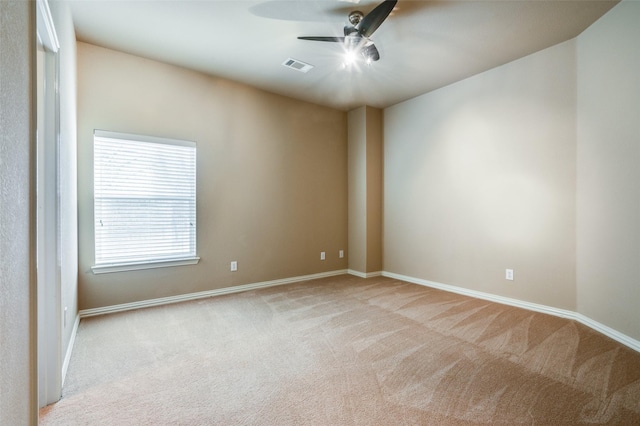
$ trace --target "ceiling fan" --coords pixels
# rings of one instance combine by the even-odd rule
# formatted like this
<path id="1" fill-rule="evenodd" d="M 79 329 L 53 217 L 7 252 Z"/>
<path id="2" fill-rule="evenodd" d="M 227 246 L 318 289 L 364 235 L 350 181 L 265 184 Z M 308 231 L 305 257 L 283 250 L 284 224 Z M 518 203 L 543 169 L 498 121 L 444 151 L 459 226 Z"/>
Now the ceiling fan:
<path id="1" fill-rule="evenodd" d="M 398 0 L 385 0 L 377 6 L 369 13 L 365 16 L 361 11 L 354 11 L 349 14 L 349 24 L 344 27 L 344 37 L 322 36 L 314 36 L 298 37 L 298 39 L 305 40 L 343 43 L 349 56 L 354 57 L 358 54 L 362 55 L 368 64 L 381 58 L 378 51 L 370 37 L 386 19 L 394 8 Z"/>

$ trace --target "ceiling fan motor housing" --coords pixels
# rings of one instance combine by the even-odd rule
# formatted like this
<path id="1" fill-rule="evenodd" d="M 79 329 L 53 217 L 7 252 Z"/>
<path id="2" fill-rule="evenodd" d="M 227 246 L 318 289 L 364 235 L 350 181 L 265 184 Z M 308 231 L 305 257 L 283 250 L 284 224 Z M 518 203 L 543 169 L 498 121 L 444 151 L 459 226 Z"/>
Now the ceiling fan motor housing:
<path id="1" fill-rule="evenodd" d="M 356 10 L 351 12 L 348 17 L 349 21 L 353 26 L 357 26 L 364 17 L 364 14 L 360 11 Z"/>

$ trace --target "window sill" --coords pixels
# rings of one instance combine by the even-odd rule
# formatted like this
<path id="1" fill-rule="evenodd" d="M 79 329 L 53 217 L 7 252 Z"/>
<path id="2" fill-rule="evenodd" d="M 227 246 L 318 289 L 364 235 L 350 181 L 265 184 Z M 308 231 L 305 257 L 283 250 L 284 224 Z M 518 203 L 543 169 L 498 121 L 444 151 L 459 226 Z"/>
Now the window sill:
<path id="1" fill-rule="evenodd" d="M 101 265 L 96 265 L 91 267 L 93 274 L 99 274 L 130 271 L 168 267 L 190 265 L 197 264 L 201 258 L 197 257 L 194 257 L 192 258 L 188 258 L 172 260 L 153 261 L 147 262 L 125 263 Z"/>

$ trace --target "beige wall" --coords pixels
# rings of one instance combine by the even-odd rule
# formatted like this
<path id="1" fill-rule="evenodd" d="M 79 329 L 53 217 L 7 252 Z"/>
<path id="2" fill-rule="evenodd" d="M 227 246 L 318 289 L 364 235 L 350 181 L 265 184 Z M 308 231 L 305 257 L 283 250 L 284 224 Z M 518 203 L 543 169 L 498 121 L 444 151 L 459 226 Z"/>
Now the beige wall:
<path id="1" fill-rule="evenodd" d="M 35 266 L 32 262 L 35 254 L 34 213 L 33 151 L 35 136 L 33 132 L 34 126 L 35 100 L 34 86 L 36 34 L 35 23 L 35 2 L 21 1 L 0 1 L 0 130 L 0 315 L 0 425 L 37 425 L 36 345 Z"/>
<path id="2" fill-rule="evenodd" d="M 361 107 L 348 112 L 348 249 L 348 266 L 350 270 L 365 273 L 366 269 L 366 180 L 366 107 Z"/>
<path id="3" fill-rule="evenodd" d="M 382 241 L 382 184 L 383 160 L 382 155 L 383 137 L 382 132 L 383 114 L 382 110 L 367 106 L 366 111 L 366 158 L 367 172 L 366 177 L 367 237 L 367 273 L 378 272 L 383 270 Z"/>
<path id="4" fill-rule="evenodd" d="M 338 259 L 338 252 L 347 246 L 347 113 L 263 92 L 243 85 L 83 43 L 78 43 L 78 117 L 79 287 L 80 309 L 91 308 L 272 280 L 346 269 L 346 259 Z M 201 258 L 199 265 L 95 275 L 90 270 L 94 259 L 92 185 L 92 132 L 99 129 L 197 141 L 198 254 Z M 229 272 L 229 262 L 238 261 L 238 272 Z M 320 260 L 320 251 L 328 253 L 325 261 Z"/>
<path id="5" fill-rule="evenodd" d="M 349 112 L 348 117 L 348 183 L 349 205 L 349 269 L 360 274 L 382 272 L 382 110 L 368 106 L 364 106 Z"/>
<path id="6" fill-rule="evenodd" d="M 384 271 L 570 310 L 576 309 L 575 263 L 576 83 L 575 41 L 572 40 L 454 84 L 386 109 L 384 115 Z M 514 269 L 515 281 L 505 281 L 505 268 Z"/>
<path id="7" fill-rule="evenodd" d="M 640 2 L 623 1 L 578 37 L 578 124 L 577 262 L 578 312 L 636 339 L 640 340 L 640 228 L 640 76 Z"/>

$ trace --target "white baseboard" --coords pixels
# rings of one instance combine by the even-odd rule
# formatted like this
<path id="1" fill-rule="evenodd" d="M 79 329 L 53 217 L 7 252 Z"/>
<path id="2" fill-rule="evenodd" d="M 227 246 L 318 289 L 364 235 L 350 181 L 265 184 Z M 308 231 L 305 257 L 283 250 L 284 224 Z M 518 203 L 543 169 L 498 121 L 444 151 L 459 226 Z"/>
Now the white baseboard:
<path id="1" fill-rule="evenodd" d="M 287 284 L 328 277 L 346 274 L 348 270 L 337 270 L 327 272 L 262 282 L 255 283 L 205 291 L 167 297 L 146 300 L 142 301 L 88 309 L 79 311 L 79 317 L 82 318 L 143 308 L 200 299 L 215 296 L 237 293 L 257 289 Z"/>
<path id="2" fill-rule="evenodd" d="M 636 340 L 581 314 L 576 312 L 510 298 L 435 282 L 394 273 L 383 271 L 382 276 L 455 293 L 530 310 L 574 320 L 603 334 L 636 351 L 640 352 L 640 341 Z"/>
<path id="3" fill-rule="evenodd" d="M 357 276 L 363 278 L 382 276 L 455 293 L 551 315 L 577 321 L 623 344 L 636 351 L 640 352 L 640 341 L 630 337 L 594 320 L 576 312 L 487 293 L 463 288 L 385 271 L 366 273 L 354 270 L 348 269 L 288 278 L 243 285 L 187 294 L 103 307 L 83 310 L 78 313 L 63 365 L 63 384 L 66 373 L 80 319 L 82 318 L 143 308 L 200 299 L 215 296 L 235 293 L 310 280 L 346 274 Z"/>
<path id="4" fill-rule="evenodd" d="M 579 313 L 574 313 L 575 316 L 574 319 L 579 322 L 633 349 L 640 352 L 640 341 L 632 338 L 618 331 L 596 321 Z"/>
<path id="5" fill-rule="evenodd" d="M 373 277 L 382 276 L 384 272 L 380 271 L 366 273 L 350 269 L 348 269 L 347 272 L 348 274 L 356 276 L 362 278 L 369 278 Z"/>
<path id="6" fill-rule="evenodd" d="M 66 349 L 62 367 L 61 380 L 62 383 L 61 386 L 64 386 L 64 384 L 69 365 L 70 360 L 74 345 L 76 336 L 78 330 L 80 319 L 80 315 L 78 314 L 75 319 L 68 345 Z"/>

